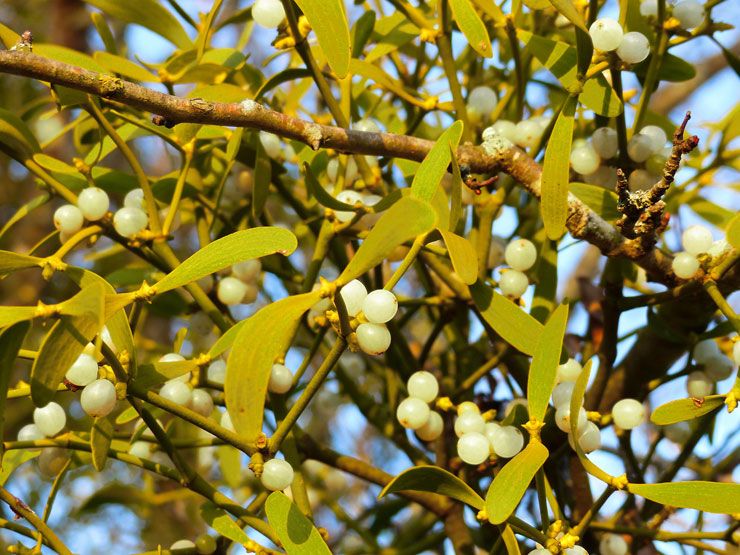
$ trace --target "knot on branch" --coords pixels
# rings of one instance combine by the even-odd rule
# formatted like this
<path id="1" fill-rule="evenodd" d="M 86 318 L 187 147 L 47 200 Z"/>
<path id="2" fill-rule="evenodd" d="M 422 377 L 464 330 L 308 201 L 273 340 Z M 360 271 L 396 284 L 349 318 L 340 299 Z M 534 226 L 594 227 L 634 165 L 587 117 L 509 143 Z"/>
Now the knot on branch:
<path id="1" fill-rule="evenodd" d="M 618 197 L 617 209 L 622 215 L 616 224 L 625 238 L 635 240 L 641 255 L 654 246 L 657 236 L 664 231 L 668 223 L 669 215 L 664 213 L 665 203 L 661 200 L 665 190 L 659 190 L 660 182 L 647 191 L 630 191 L 628 181 L 623 171 L 618 168 L 616 190 Z"/>
<path id="2" fill-rule="evenodd" d="M 25 51 L 32 52 L 33 38 L 32 33 L 30 30 L 26 30 L 21 34 L 19 42 L 9 49 L 12 51 Z"/>
<path id="3" fill-rule="evenodd" d="M 124 84 L 120 78 L 101 74 L 98 78 L 100 85 L 100 95 L 103 97 L 110 97 L 123 90 Z"/>
<path id="4" fill-rule="evenodd" d="M 159 126 L 163 126 L 169 129 L 175 126 L 176 123 L 170 120 L 163 116 L 156 114 L 152 116 L 151 120 L 153 124 Z"/>

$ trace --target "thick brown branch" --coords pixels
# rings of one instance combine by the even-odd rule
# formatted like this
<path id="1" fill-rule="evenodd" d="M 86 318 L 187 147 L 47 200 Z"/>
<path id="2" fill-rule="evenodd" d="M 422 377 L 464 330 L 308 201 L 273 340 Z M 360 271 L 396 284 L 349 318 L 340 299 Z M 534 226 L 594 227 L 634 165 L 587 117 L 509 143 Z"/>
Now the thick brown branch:
<path id="1" fill-rule="evenodd" d="M 182 98 L 155 91 L 115 77 L 98 73 L 23 51 L 0 51 L 0 72 L 15 74 L 68 87 L 102 97 L 113 99 L 134 108 L 149 112 L 170 124 L 195 123 L 243 127 L 268 131 L 289 139 L 300 141 L 315 149 L 323 147 L 349 153 L 391 157 L 421 161 L 433 146 L 433 141 L 404 135 L 364 132 L 323 125 L 289 116 L 269 109 L 249 99 L 239 103 L 218 103 L 196 98 Z M 502 144 L 487 151 L 471 145 L 462 146 L 458 151 L 459 162 L 468 166 L 471 171 L 490 175 L 503 171 L 520 183 L 532 194 L 540 198 L 541 166 L 520 149 Z M 588 241 L 598 247 L 603 253 L 613 256 L 630 256 L 630 251 L 623 248 L 624 240 L 619 231 L 605 221 L 574 196 L 569 194 L 568 229 L 574 237 Z M 656 250 L 636 260 L 653 280 L 671 284 L 673 279 L 669 259 Z"/>

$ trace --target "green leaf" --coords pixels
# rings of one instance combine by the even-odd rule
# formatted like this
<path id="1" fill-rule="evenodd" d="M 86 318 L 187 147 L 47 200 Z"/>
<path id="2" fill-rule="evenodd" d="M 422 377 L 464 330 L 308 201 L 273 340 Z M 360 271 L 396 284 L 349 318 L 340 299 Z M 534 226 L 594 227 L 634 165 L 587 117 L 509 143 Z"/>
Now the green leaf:
<path id="1" fill-rule="evenodd" d="M 35 406 L 44 406 L 53 399 L 58 386 L 62 381 L 67 370 L 82 352 L 87 343 L 99 332 L 103 325 L 105 292 L 101 285 L 94 284 L 81 290 L 72 300 L 78 306 L 78 316 L 62 316 L 53 326 L 42 342 L 38 355 L 31 369 L 31 396 Z"/>
<path id="2" fill-rule="evenodd" d="M 458 477 L 441 468 L 433 466 L 417 466 L 404 471 L 392 479 L 379 494 L 378 499 L 390 494 L 406 490 L 428 492 L 447 496 L 467 504 L 476 509 L 481 510 L 484 506 L 484 501 L 474 490 Z"/>
<path id="3" fill-rule="evenodd" d="M 309 164 L 304 162 L 303 167 L 305 174 L 306 185 L 311 195 L 315 197 L 319 204 L 330 209 L 342 211 L 355 211 L 355 206 L 340 201 L 328 193 L 320 184 L 313 173 Z"/>
<path id="4" fill-rule="evenodd" d="M 566 90 L 573 91 L 578 89 L 577 70 L 577 57 L 575 48 L 565 43 L 544 38 L 523 30 L 517 29 L 517 36 L 525 45 L 526 49 L 546 68 L 558 79 Z"/>
<path id="5" fill-rule="evenodd" d="M 197 364 L 192 360 L 183 360 L 185 361 L 157 362 L 139 365 L 137 372 L 135 382 L 139 386 L 147 388 L 162 384 L 167 381 L 181 376 L 193 371 L 197 368 Z"/>
<path id="6" fill-rule="evenodd" d="M 672 507 L 693 509 L 712 513 L 733 514 L 740 512 L 740 483 L 720 483 L 704 481 L 688 481 L 686 482 L 678 482 L 651 484 L 630 484 L 627 489 L 632 493 L 661 504 Z"/>
<path id="7" fill-rule="evenodd" d="M 104 469 L 113 435 L 113 425 L 107 417 L 99 417 L 94 419 L 93 426 L 91 430 L 90 440 L 93 466 L 99 472 Z"/>
<path id="8" fill-rule="evenodd" d="M 208 353 L 209 357 L 213 359 L 219 356 L 229 349 L 230 349 L 241 328 L 246 324 L 247 320 L 243 320 L 238 322 L 221 335 L 217 341 L 212 346 Z"/>
<path id="9" fill-rule="evenodd" d="M 369 10 L 359 17 L 355 23 L 352 30 L 352 58 L 357 58 L 361 57 L 363 51 L 371 37 L 375 26 L 376 18 L 377 17 L 375 11 Z"/>
<path id="10" fill-rule="evenodd" d="M 114 37 L 103 14 L 96 12 L 94 12 L 89 15 L 107 51 L 111 53 L 117 52 L 117 45 Z"/>
<path id="11" fill-rule="evenodd" d="M 503 540 L 507 551 L 508 555 L 521 555 L 518 542 L 514 533 L 510 525 L 506 525 L 503 530 L 501 534 Z"/>
<path id="12" fill-rule="evenodd" d="M 47 203 L 51 197 L 49 193 L 42 193 L 21 206 L 6 220 L 4 225 L 0 229 L 0 242 L 11 228 L 37 208 Z"/>
<path id="13" fill-rule="evenodd" d="M 469 0 L 450 0 L 450 5 L 454 19 L 470 45 L 477 53 L 484 57 L 488 58 L 492 56 L 491 41 L 485 26 L 483 22 L 471 4 Z"/>
<path id="14" fill-rule="evenodd" d="M 0 251 L 0 276 L 22 269 L 41 266 L 43 262 L 42 258 L 20 254 L 8 251 Z"/>
<path id="15" fill-rule="evenodd" d="M 478 271 L 478 267 L 477 254 L 475 249 L 468 239 L 460 236 L 450 231 L 439 230 L 444 241 L 455 272 L 465 284 L 471 284 L 476 282 Z"/>
<path id="16" fill-rule="evenodd" d="M 30 326 L 30 322 L 20 322 L 0 332 L 0 437 L 4 437 L 5 415 L 6 417 L 5 407 L 8 387 L 14 367 L 14 362 L 22 345 Z M 4 450 L 2 444 L 0 444 L 0 462 L 3 461 Z"/>
<path id="17" fill-rule="evenodd" d="M 544 463 L 549 454 L 547 449 L 540 441 L 530 441 L 525 449 L 508 462 L 495 477 L 487 493 L 485 501 L 485 508 L 489 521 L 494 524 L 502 524 L 515 511 L 535 474 Z"/>
<path id="18" fill-rule="evenodd" d="M 582 91 L 579 96 L 579 101 L 587 107 L 599 115 L 606 117 L 614 117 L 622 113 L 623 109 L 623 105 L 613 88 L 602 74 L 597 74 L 589 79 L 584 83 Z"/>
<path id="19" fill-rule="evenodd" d="M 4 46 L 5 49 L 8 50 L 15 46 L 21 41 L 21 37 L 11 29 L 5 25 L 0 21 L 0 41 Z"/>
<path id="20" fill-rule="evenodd" d="M 550 0 L 550 2 L 555 9 L 577 27 L 587 33 L 589 32 L 581 15 L 570 0 Z"/>
<path id="21" fill-rule="evenodd" d="M 14 114 L 7 110 L 0 108 L 0 150 L 14 159 L 22 163 L 28 161 L 36 153 L 40 152 L 40 147 L 36 139 L 27 126 L 24 121 Z"/>
<path id="22" fill-rule="evenodd" d="M 726 236 L 727 241 L 736 249 L 740 249 L 740 214 L 738 214 L 730 221 L 727 227 Z"/>
<path id="23" fill-rule="evenodd" d="M 33 49 L 33 53 L 47 58 L 59 61 L 98 73 L 106 74 L 107 70 L 90 56 L 81 52 L 62 46 L 54 44 L 34 44 Z"/>
<path id="24" fill-rule="evenodd" d="M 614 221 L 621 216 L 617 208 L 618 199 L 616 193 L 600 186 L 583 183 L 571 182 L 569 185 L 570 192 L 574 195 L 605 220 L 610 221 Z"/>
<path id="25" fill-rule="evenodd" d="M 254 100 L 258 101 L 268 92 L 284 83 L 295 80 L 310 78 L 312 74 L 307 68 L 288 68 L 273 75 L 266 81 L 262 84 L 255 94 Z"/>
<path id="26" fill-rule="evenodd" d="M 462 203 L 462 190 L 465 186 L 462 179 L 460 168 L 454 153 L 454 150 L 450 144 L 450 154 L 453 179 L 451 189 L 451 197 L 450 214 L 448 228 L 451 231 L 455 231 L 460 220 L 463 214 Z"/>
<path id="27" fill-rule="evenodd" d="M 287 496 L 280 492 L 273 492 L 265 503 L 265 512 L 271 526 L 280 540 L 284 549 L 288 555 L 319 555 L 326 554 L 331 555 L 331 552 L 318 531 Z"/>
<path id="28" fill-rule="evenodd" d="M 570 97 L 558 116 L 545 152 L 541 181 L 541 209 L 542 217 L 548 238 L 552 240 L 557 240 L 565 233 L 568 211 L 568 188 L 570 168 L 569 161 L 573 134 L 575 109 L 577 104 L 575 98 Z"/>
<path id="29" fill-rule="evenodd" d="M 477 282 L 470 287 L 471 294 L 480 314 L 488 325 L 507 342 L 524 354 L 532 355 L 537 347 L 538 339 L 543 330 L 543 325 L 508 299 L 481 282 Z"/>
<path id="30" fill-rule="evenodd" d="M 336 73 L 338 78 L 343 79 L 348 75 L 351 54 L 350 33 L 342 0 L 295 0 L 298 5 L 308 20 L 312 28 L 332 70 Z"/>
<path id="31" fill-rule="evenodd" d="M 398 246 L 430 231 L 435 225 L 435 212 L 428 203 L 418 199 L 409 197 L 403 197 L 384 213 L 369 233 L 356 253 L 337 280 L 344 284 L 361 275 L 382 261 Z"/>
<path id="32" fill-rule="evenodd" d="M 656 425 L 667 425 L 683 421 L 691 420 L 707 414 L 724 405 L 725 399 L 725 395 L 710 395 L 699 401 L 691 398 L 677 399 L 661 405 L 654 410 L 649 419 Z"/>
<path id="33" fill-rule="evenodd" d="M 236 488 L 240 486 L 242 482 L 242 473 L 241 457 L 242 453 L 237 449 L 229 445 L 221 445 L 217 447 L 216 456 L 218 460 L 220 472 L 228 486 L 232 488 Z"/>
<path id="34" fill-rule="evenodd" d="M 165 38 L 182 50 L 192 49 L 193 44 L 182 26 L 172 13 L 155 0 L 140 0 L 124 2 L 117 0 L 84 0 L 111 16 L 126 22 L 140 25 Z"/>
<path id="35" fill-rule="evenodd" d="M 292 253 L 297 245 L 297 241 L 293 233 L 286 229 L 278 227 L 258 227 L 236 232 L 216 240 L 198 251 L 183 262 L 154 286 L 159 294 L 190 283 L 228 267 L 238 262 L 278 253 L 286 256 Z"/>
<path id="36" fill-rule="evenodd" d="M 24 463 L 40 455 L 40 450 L 25 450 L 19 449 L 8 452 L 2 459 L 2 466 L 0 470 L 0 486 L 4 486 L 7 481 L 14 470 Z"/>
<path id="37" fill-rule="evenodd" d="M 700 216 L 712 224 L 720 228 L 725 228 L 730 221 L 736 216 L 736 212 L 727 209 L 711 201 L 699 196 L 694 196 L 687 203 L 690 208 Z"/>
<path id="38" fill-rule="evenodd" d="M 37 307 L 5 306 L 0 306 L 0 329 L 2 328 L 33 319 L 37 314 Z"/>
<path id="39" fill-rule="evenodd" d="M 563 340 L 568 319 L 569 305 L 561 304 L 555 310 L 545 325 L 534 352 L 528 378 L 527 391 L 528 404 L 530 417 L 539 421 L 543 421 L 552 391 L 556 383 L 557 371 L 563 346 Z"/>
<path id="40" fill-rule="evenodd" d="M 202 505 L 200 512 L 202 519 L 212 528 L 221 535 L 242 546 L 250 542 L 250 538 L 228 514 L 224 510 L 219 508 L 212 503 L 209 502 Z"/>
<path id="41" fill-rule="evenodd" d="M 544 237 L 544 227 L 534 240 L 541 240 L 541 245 L 534 271 L 538 278 L 535 285 L 533 301 L 529 313 L 540 322 L 544 323 L 556 305 L 558 278 L 558 251 L 556 242 L 548 240 Z"/>
<path id="42" fill-rule="evenodd" d="M 456 149 L 462 136 L 463 128 L 462 122 L 458 120 L 454 123 L 440 136 L 422 162 L 415 175 L 411 187 L 411 193 L 414 197 L 431 202 L 440 183 L 446 172 L 451 160 L 451 151 Z"/>
<path id="43" fill-rule="evenodd" d="M 143 67 L 123 57 L 104 51 L 96 51 L 93 55 L 94 60 L 106 68 L 109 72 L 119 74 L 126 78 L 141 82 L 154 83 L 160 82 L 160 79 Z"/>
<path id="44" fill-rule="evenodd" d="M 271 369 L 277 358 L 284 356 L 289 347 L 303 314 L 320 299 L 319 290 L 309 293 L 287 297 L 264 307 L 247 319 L 236 336 L 227 364 L 226 381 L 224 386 L 226 406 L 237 432 L 248 441 L 254 441 L 261 432 L 264 413 L 264 405 Z"/>

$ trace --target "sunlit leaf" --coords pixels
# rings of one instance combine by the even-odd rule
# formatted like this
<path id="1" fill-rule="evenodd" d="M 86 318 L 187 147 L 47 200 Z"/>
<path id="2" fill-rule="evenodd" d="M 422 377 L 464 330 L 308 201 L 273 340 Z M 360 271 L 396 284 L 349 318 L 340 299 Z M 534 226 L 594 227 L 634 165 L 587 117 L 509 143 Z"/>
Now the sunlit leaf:
<path id="1" fill-rule="evenodd" d="M 727 227 L 726 236 L 727 241 L 736 249 L 740 249 L 740 214 L 738 214 L 730 221 Z"/>
<path id="2" fill-rule="evenodd" d="M 694 419 L 709 413 L 725 404 L 725 395 L 711 395 L 700 399 L 685 398 L 683 399 L 675 399 L 657 407 L 651 414 L 650 419 L 655 425 L 667 425 Z"/>
<path id="3" fill-rule="evenodd" d="M 330 66 L 341 80 L 348 74 L 351 55 L 350 33 L 342 0 L 295 0 L 308 20 L 327 59 Z"/>
<path id="4" fill-rule="evenodd" d="M 308 190 L 322 206 L 335 210 L 344 211 L 354 211 L 354 206 L 340 201 L 328 193 L 321 185 L 316 178 L 308 163 L 304 163 L 303 168 L 305 173 L 306 185 Z"/>
<path id="5" fill-rule="evenodd" d="M 452 232 L 440 230 L 444 242 L 456 273 L 464 283 L 471 284 L 476 281 L 478 270 L 477 254 L 475 249 L 468 239 L 460 236 Z"/>
<path id="6" fill-rule="evenodd" d="M 161 362 L 155 362 L 139 365 L 136 376 L 135 383 L 140 386 L 146 388 L 162 384 L 167 381 L 184 375 L 197 369 L 197 364 L 191 360 L 185 360 L 183 361 Z"/>
<path id="7" fill-rule="evenodd" d="M 126 78 L 137 81 L 151 83 L 155 83 L 160 81 L 158 77 L 143 67 L 123 57 L 104 51 L 96 51 L 93 56 L 94 60 L 103 66 L 110 72 L 119 74 Z"/>
<path id="8" fill-rule="evenodd" d="M 201 508 L 200 513 L 203 520 L 212 528 L 221 535 L 240 545 L 244 545 L 250 542 L 250 538 L 228 514 L 224 510 L 217 507 L 211 503 L 205 503 Z"/>
<path id="9" fill-rule="evenodd" d="M 0 108 L 0 150 L 9 156 L 20 162 L 28 161 L 36 153 L 40 151 L 40 146 L 28 127 L 18 116 L 7 110 Z"/>
<path id="10" fill-rule="evenodd" d="M 510 525 L 506 525 L 501 533 L 508 555 L 520 555 L 521 551 L 520 552 L 518 541 Z"/>
<path id="11" fill-rule="evenodd" d="M 651 484 L 630 484 L 627 489 L 632 493 L 661 504 L 672 507 L 693 509 L 712 513 L 729 514 L 740 513 L 740 483 L 720 483 L 704 481 L 688 481 L 686 482 L 678 482 Z"/>
<path id="12" fill-rule="evenodd" d="M 577 102 L 572 96 L 567 102 L 558 116 L 545 152 L 541 182 L 541 209 L 542 217 L 548 238 L 552 240 L 558 240 L 565 231 L 565 225 L 568 212 L 568 189 L 570 166 L 569 162 L 573 133 L 575 109 Z"/>
<path id="13" fill-rule="evenodd" d="M 30 327 L 30 322 L 20 322 L 5 329 L 0 332 L 0 437 L 3 437 L 6 416 L 5 409 L 8 388 L 11 376 L 13 372 L 15 360 Z M 4 454 L 2 445 L 0 445 L 0 462 L 2 462 Z"/>
<path id="14" fill-rule="evenodd" d="M 8 251 L 0 251 L 0 276 L 10 273 L 17 270 L 40 266 L 43 261 L 42 258 L 20 254 Z"/>
<path id="15" fill-rule="evenodd" d="M 13 471 L 24 463 L 40 455 L 40 451 L 34 450 L 17 449 L 9 452 L 2 457 L 2 465 L 0 469 L 0 486 L 4 486 Z"/>
<path id="16" fill-rule="evenodd" d="M 545 325 L 533 355 L 528 377 L 527 390 L 527 395 L 530 417 L 539 421 L 543 421 L 552 391 L 556 383 L 557 371 L 563 346 L 563 340 L 568 319 L 568 304 L 561 304 L 552 314 Z"/>
<path id="17" fill-rule="evenodd" d="M 583 183 L 571 182 L 568 186 L 571 193 L 577 197 L 590 208 L 605 220 L 609 221 L 613 221 L 619 218 L 620 214 L 617 208 L 618 197 L 614 192 L 599 186 Z"/>
<path id="18" fill-rule="evenodd" d="M 265 512 L 270 524 L 280 540 L 284 549 L 288 555 L 304 555 L 309 554 L 313 555 L 332 554 L 321 535 L 313 525 L 301 512 L 298 508 L 287 496 L 280 492 L 273 492 L 268 498 L 265 504 Z"/>
<path id="19" fill-rule="evenodd" d="M 447 496 L 467 504 L 476 509 L 481 510 L 484 505 L 484 500 L 469 486 L 458 477 L 441 468 L 433 466 L 417 466 L 404 471 L 392 479 L 383 489 L 377 497 L 381 498 L 391 493 L 402 491 L 418 491 L 434 493 Z"/>
<path id="20" fill-rule="evenodd" d="M 102 471 L 105 466 L 111 442 L 113 438 L 113 425 L 107 417 L 99 417 L 94 419 L 93 427 L 92 427 L 90 439 L 92 458 L 94 468 L 98 471 Z"/>
<path id="21" fill-rule="evenodd" d="M 247 320 L 243 320 L 235 324 L 223 333 L 215 343 L 211 347 L 208 354 L 211 358 L 215 358 L 219 356 L 229 349 L 230 349 L 241 328 L 246 324 Z"/>
<path id="22" fill-rule="evenodd" d="M 555 9 L 572 23 L 587 33 L 588 31 L 585 25 L 583 18 L 574 5 L 570 0 L 550 0 L 550 2 Z"/>
<path id="23" fill-rule="evenodd" d="M 451 152 L 456 149 L 462 136 L 463 128 L 462 122 L 458 120 L 449 127 L 437 140 L 434 146 L 425 157 L 415 175 L 411 187 L 411 195 L 426 201 L 431 201 L 440 183 L 446 172 L 451 160 Z"/>
<path id="24" fill-rule="evenodd" d="M 450 0 L 450 5 L 454 19 L 470 45 L 477 53 L 486 58 L 491 57 L 492 53 L 490 38 L 483 22 L 471 4 L 470 0 Z"/>

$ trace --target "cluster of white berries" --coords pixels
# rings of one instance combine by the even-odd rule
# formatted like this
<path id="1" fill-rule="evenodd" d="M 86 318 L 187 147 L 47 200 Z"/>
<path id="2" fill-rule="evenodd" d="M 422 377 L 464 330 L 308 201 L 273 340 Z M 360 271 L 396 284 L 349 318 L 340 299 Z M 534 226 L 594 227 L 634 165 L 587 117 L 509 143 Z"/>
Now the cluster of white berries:
<path id="1" fill-rule="evenodd" d="M 473 465 L 478 465 L 484 462 L 492 455 L 501 458 L 512 458 L 521 451 L 524 445 L 524 435 L 517 427 L 509 425 L 505 426 L 493 421 L 487 422 L 476 404 L 471 402 L 464 402 L 457 406 L 458 415 L 455 421 L 454 430 L 458 437 L 457 448 L 458 455 L 463 462 Z"/>
<path id="2" fill-rule="evenodd" d="M 507 120 L 498 120 L 489 127 L 485 128 L 482 134 L 482 146 L 487 152 L 492 153 L 501 148 L 516 145 L 522 148 L 529 149 L 535 149 L 539 144 L 541 139 L 551 120 L 550 116 L 540 115 L 517 123 Z"/>
<path id="3" fill-rule="evenodd" d="M 740 364 L 740 342 L 736 342 L 733 348 L 733 358 L 731 359 L 722 353 L 717 343 L 711 339 L 707 339 L 696 344 L 692 353 L 694 361 L 704 369 L 690 372 L 685 386 L 690 397 L 701 398 L 712 394 L 716 382 L 722 381 L 730 376 L 733 371 L 733 359 L 736 366 Z"/>
<path id="4" fill-rule="evenodd" d="M 407 389 L 409 396 L 398 405 L 396 412 L 397 419 L 402 426 L 408 429 L 414 430 L 419 438 L 424 441 L 433 441 L 441 435 L 444 425 L 441 415 L 437 412 L 430 409 L 429 404 L 435 400 L 439 392 L 439 385 L 435 376 L 428 371 L 416 371 L 407 381 Z"/>
<path id="5" fill-rule="evenodd" d="M 107 194 L 104 190 L 97 187 L 90 187 L 83 190 L 78 196 L 77 205 L 70 204 L 66 204 L 60 207 L 54 212 L 53 221 L 56 228 L 60 233 L 61 242 L 64 242 L 82 228 L 85 220 L 90 221 L 98 221 L 108 212 L 110 204 L 109 198 Z"/>
<path id="6" fill-rule="evenodd" d="M 571 416 L 570 405 L 575 383 L 582 371 L 582 365 L 572 357 L 565 363 L 558 366 L 557 371 L 557 379 L 558 383 L 553 390 L 551 398 L 555 411 L 555 423 L 560 430 L 568 434 L 569 443 L 573 446 L 574 442 L 570 428 Z M 577 425 L 578 444 L 584 452 L 589 453 L 601 447 L 601 433 L 599 427 L 594 423 L 589 421 L 585 410 L 582 405 L 579 409 Z"/>
<path id="7" fill-rule="evenodd" d="M 704 226 L 696 224 L 689 227 L 684 231 L 681 238 L 683 251 L 677 253 L 672 262 L 672 268 L 677 277 L 684 279 L 689 279 L 693 277 L 700 268 L 700 262 L 698 257 L 705 254 L 714 259 L 720 257 L 729 247 L 728 242 L 723 238 L 715 241 L 710 230 Z"/>
<path id="8" fill-rule="evenodd" d="M 672 6 L 672 16 L 678 20 L 682 29 L 691 29 L 700 25 L 704 19 L 705 14 L 704 6 L 699 2 L 695 0 L 682 0 Z M 646 17 L 657 17 L 658 13 L 658 0 L 643 0 L 640 5 L 640 14 Z M 666 2 L 666 9 L 671 10 L 671 4 Z"/>
<path id="9" fill-rule="evenodd" d="M 267 156 L 272 159 L 279 160 L 285 160 L 289 161 L 294 159 L 296 155 L 295 151 L 290 144 L 284 144 L 282 140 L 278 135 L 265 131 L 259 131 L 259 140 Z"/>
<path id="10" fill-rule="evenodd" d="M 499 286 L 503 294 L 514 299 L 520 298 L 526 291 L 529 286 L 529 280 L 527 276 L 524 272 L 528 270 L 535 264 L 537 257 L 537 252 L 536 248 L 532 242 L 526 239 L 517 239 L 508 243 L 504 252 L 504 257 L 506 264 L 511 268 L 502 270 L 499 282 Z"/>
<path id="11" fill-rule="evenodd" d="M 599 18 L 588 29 L 595 49 L 606 52 L 615 51 L 618 57 L 623 61 L 630 64 L 636 64 L 647 58 L 650 52 L 650 45 L 648 39 L 641 33 L 633 31 L 625 34 L 618 21 L 610 18 Z"/>
<path id="12" fill-rule="evenodd" d="M 252 16 L 254 21 L 259 25 L 266 28 L 275 28 L 284 20 L 286 16 L 282 2 L 279 0 L 255 0 L 252 10 Z"/>
<path id="13" fill-rule="evenodd" d="M 165 382 L 160 389 L 159 395 L 170 401 L 179 405 L 186 406 L 204 417 L 209 417 L 213 411 L 214 405 L 213 400 L 209 392 L 203 389 L 192 389 L 189 383 L 191 377 L 188 373 Z M 177 353 L 168 353 L 159 358 L 159 362 L 178 362 L 185 361 L 184 357 Z"/>
<path id="14" fill-rule="evenodd" d="M 368 292 L 363 283 L 355 278 L 341 288 L 340 293 L 349 317 L 355 319 L 360 322 L 355 331 L 358 346 L 363 352 L 373 355 L 378 355 L 383 353 L 390 347 L 391 335 L 385 324 L 391 320 L 396 314 L 398 309 L 398 301 L 393 293 L 384 289 Z M 328 304 L 319 302 L 324 306 Z"/>
<path id="15" fill-rule="evenodd" d="M 252 259 L 234 264 L 231 268 L 231 275 L 223 278 L 219 281 L 217 289 L 217 297 L 224 304 L 228 306 L 253 303 L 257 298 L 259 292 L 258 283 L 261 273 L 262 268 L 261 263 L 258 259 Z"/>
<path id="16" fill-rule="evenodd" d="M 189 549 L 190 550 L 195 549 L 199 555 L 210 555 L 216 552 L 217 546 L 216 540 L 211 536 L 207 534 L 202 534 L 197 538 L 195 542 L 186 539 L 182 539 L 175 542 L 170 546 L 169 550 L 177 553 L 177 550 Z"/>

